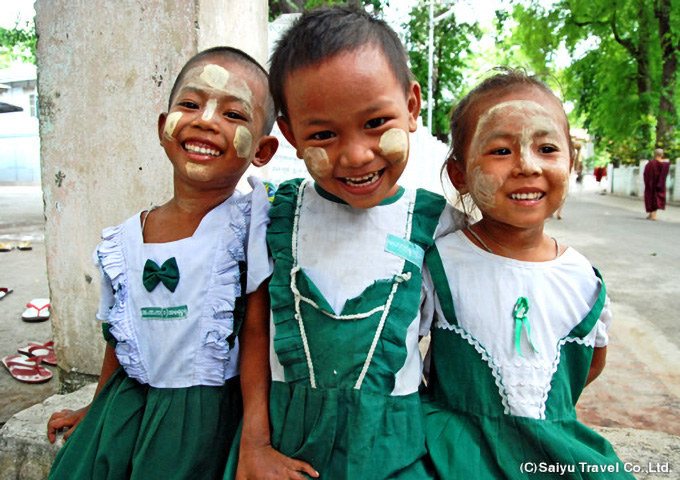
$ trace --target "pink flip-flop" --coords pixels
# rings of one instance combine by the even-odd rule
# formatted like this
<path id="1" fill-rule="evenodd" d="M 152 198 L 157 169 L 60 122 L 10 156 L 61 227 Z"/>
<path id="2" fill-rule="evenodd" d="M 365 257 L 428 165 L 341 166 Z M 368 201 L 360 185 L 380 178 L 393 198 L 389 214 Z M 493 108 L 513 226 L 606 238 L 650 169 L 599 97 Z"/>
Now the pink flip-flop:
<path id="1" fill-rule="evenodd" d="M 57 365 L 55 352 L 53 346 L 55 342 L 51 341 L 43 344 L 38 342 L 29 341 L 28 345 L 18 348 L 18 352 L 29 357 L 40 357 L 44 363 L 55 366 Z"/>
<path id="2" fill-rule="evenodd" d="M 42 359 L 38 357 L 27 358 L 23 355 L 15 355 L 17 356 L 5 357 L 1 360 L 3 364 L 14 378 L 22 382 L 29 383 L 40 383 L 48 381 L 52 378 L 52 372 L 40 365 Z"/>
<path id="3" fill-rule="evenodd" d="M 32 300 L 26 304 L 27 308 L 22 315 L 22 320 L 29 322 L 41 322 L 49 319 L 50 313 L 50 300 L 47 298 L 38 298 Z"/>

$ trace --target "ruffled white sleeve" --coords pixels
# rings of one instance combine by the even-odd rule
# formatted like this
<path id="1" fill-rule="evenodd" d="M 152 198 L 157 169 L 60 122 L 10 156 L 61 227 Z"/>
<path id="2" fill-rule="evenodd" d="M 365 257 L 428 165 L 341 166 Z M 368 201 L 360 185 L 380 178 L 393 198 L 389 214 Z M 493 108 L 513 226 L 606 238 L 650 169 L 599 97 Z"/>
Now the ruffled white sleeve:
<path id="1" fill-rule="evenodd" d="M 419 335 L 422 336 L 426 336 L 430 332 L 433 320 L 435 308 L 434 303 L 434 283 L 432 279 L 426 263 L 424 263 L 422 275 L 421 298 Z"/>
<path id="2" fill-rule="evenodd" d="M 251 216 L 250 225 L 247 242 L 247 283 L 246 294 L 251 293 L 257 289 L 273 272 L 273 262 L 268 252 L 266 237 L 266 233 L 269 222 L 269 217 L 270 201 L 265 186 L 259 178 L 250 176 L 248 181 L 253 190 L 251 193 Z"/>
<path id="3" fill-rule="evenodd" d="M 100 273 L 100 297 L 98 310 L 95 317 L 102 322 L 106 322 L 110 311 L 114 304 L 114 293 L 112 283 L 109 277 L 105 273 L 101 267 L 97 253 L 98 249 L 93 252 L 93 263 L 97 266 Z"/>

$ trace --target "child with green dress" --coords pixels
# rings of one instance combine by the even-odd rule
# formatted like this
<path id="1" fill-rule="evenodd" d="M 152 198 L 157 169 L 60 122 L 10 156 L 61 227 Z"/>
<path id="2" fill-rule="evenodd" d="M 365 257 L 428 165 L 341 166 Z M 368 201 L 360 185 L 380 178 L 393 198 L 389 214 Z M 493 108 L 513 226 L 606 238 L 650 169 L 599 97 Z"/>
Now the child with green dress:
<path id="1" fill-rule="evenodd" d="M 298 179 L 283 183 L 276 192 L 267 235 L 275 269 L 270 284 L 271 310 L 271 386 L 269 410 L 271 425 L 264 421 L 258 434 L 244 431 L 250 415 L 245 414 L 238 478 L 256 478 L 257 460 L 273 449 L 311 465 L 316 471 L 306 475 L 335 479 L 432 479 L 427 462 L 419 392 L 423 367 L 418 347 L 422 320 L 432 308 L 430 292 L 423 289 L 424 256 L 437 235 L 462 226 L 462 217 L 449 209 L 443 197 L 426 191 L 405 189 L 397 184 L 409 159 L 409 133 L 415 131 L 421 104 L 420 86 L 412 78 L 401 41 L 385 23 L 359 10 L 346 7 L 327 7 L 306 12 L 280 39 L 271 58 L 270 85 L 280 116 L 277 124 L 305 164 L 313 180 Z M 308 478 L 291 469 L 277 478 Z M 267 419 L 264 401 L 257 417 Z"/>
<path id="2" fill-rule="evenodd" d="M 272 273 L 265 242 L 269 203 L 263 183 L 251 179 L 252 192 L 245 194 L 236 190 L 237 183 L 249 165 L 265 166 L 276 150 L 279 142 L 268 134 L 275 120 L 266 71 L 248 55 L 234 48 L 216 47 L 197 54 L 182 69 L 171 92 L 168 112 L 160 115 L 157 128 L 160 141 L 173 167 L 174 196 L 166 204 L 138 213 L 119 226 L 105 229 L 94 256 L 102 272 L 102 290 L 98 318 L 103 321 L 108 342 L 97 392 L 91 404 L 80 410 L 54 413 L 48 423 L 48 438 L 54 443 L 58 429 L 69 428 L 66 441 L 53 465 L 49 479 L 80 479 L 221 478 L 233 436 L 241 417 L 241 390 L 239 386 L 239 345 L 243 363 L 253 362 L 247 338 L 238 338 L 246 307 L 267 305 L 266 279 Z"/>
<path id="3" fill-rule="evenodd" d="M 458 104 L 451 118 L 452 147 L 445 169 L 460 195 L 468 195 L 481 213 L 481 220 L 459 231 L 438 238 L 427 259 L 436 294 L 428 391 L 423 400 L 428 448 L 438 476 L 443 479 L 467 478 L 490 479 L 554 478 L 565 473 L 568 478 L 630 478 L 608 441 L 576 420 L 575 405 L 582 391 L 604 368 L 611 313 L 603 279 L 584 256 L 543 233 L 545 222 L 566 199 L 574 156 L 568 121 L 560 102 L 544 83 L 519 71 L 508 70 L 486 79 Z"/>

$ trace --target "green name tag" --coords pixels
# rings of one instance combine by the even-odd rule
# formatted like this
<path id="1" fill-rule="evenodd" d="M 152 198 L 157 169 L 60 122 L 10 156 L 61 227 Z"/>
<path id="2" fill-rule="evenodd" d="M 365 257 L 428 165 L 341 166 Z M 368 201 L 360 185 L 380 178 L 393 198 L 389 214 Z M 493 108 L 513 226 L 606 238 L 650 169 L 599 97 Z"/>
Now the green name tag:
<path id="1" fill-rule="evenodd" d="M 424 256 L 424 250 L 416 244 L 402 238 L 393 235 L 389 235 L 386 242 L 385 251 L 391 253 L 400 257 L 420 268 L 422 267 Z"/>
<path id="2" fill-rule="evenodd" d="M 147 307 L 141 308 L 142 320 L 178 320 L 185 319 L 188 314 L 188 307 L 184 305 L 181 306 L 165 308 L 157 307 Z"/>

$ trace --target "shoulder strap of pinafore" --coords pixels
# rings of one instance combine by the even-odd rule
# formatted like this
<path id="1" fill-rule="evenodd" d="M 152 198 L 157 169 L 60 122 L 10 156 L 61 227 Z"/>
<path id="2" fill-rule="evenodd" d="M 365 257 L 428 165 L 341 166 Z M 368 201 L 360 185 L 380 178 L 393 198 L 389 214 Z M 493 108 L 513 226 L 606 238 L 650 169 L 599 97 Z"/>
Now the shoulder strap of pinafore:
<path id="1" fill-rule="evenodd" d="M 572 330 L 568 335 L 568 337 L 575 338 L 583 338 L 591 332 L 600 316 L 604 307 L 607 295 L 604 281 L 599 271 L 594 266 L 593 269 L 594 273 L 599 280 L 600 288 L 598 296 L 593 306 L 590 311 L 582 321 L 575 327 Z"/>

